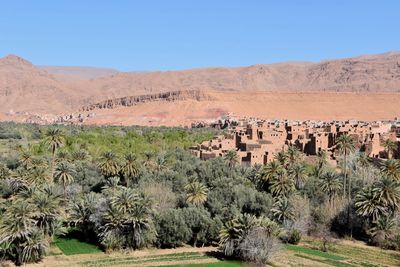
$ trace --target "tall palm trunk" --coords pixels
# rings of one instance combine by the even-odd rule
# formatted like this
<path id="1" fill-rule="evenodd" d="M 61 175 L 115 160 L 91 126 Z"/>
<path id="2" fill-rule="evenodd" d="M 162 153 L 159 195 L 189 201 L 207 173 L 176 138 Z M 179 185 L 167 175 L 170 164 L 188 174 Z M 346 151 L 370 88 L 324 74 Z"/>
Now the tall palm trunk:
<path id="1" fill-rule="evenodd" d="M 365 186 L 366 176 L 366 169 L 365 171 L 366 167 L 363 167 L 362 170 L 363 174 L 362 175 L 362 185 Z"/>
<path id="2" fill-rule="evenodd" d="M 347 201 L 347 225 L 349 228 L 350 224 L 350 212 L 351 194 L 351 179 L 347 174 L 347 152 L 345 149 L 345 155 L 344 153 L 345 159 L 344 158 L 345 166 L 345 180 L 346 180 L 348 184 Z M 350 237 L 352 237 L 352 227 L 350 227 Z M 346 196 L 345 188 L 344 191 L 344 197 L 346 197 Z M 344 185 L 344 188 L 346 187 L 345 183 Z"/>
<path id="3" fill-rule="evenodd" d="M 351 178 L 349 175 L 348 180 L 348 201 L 350 204 L 351 200 Z"/>
<path id="4" fill-rule="evenodd" d="M 63 190 L 65 202 L 67 200 L 66 187 L 65 183 L 64 185 L 63 183 Z"/>
<path id="5" fill-rule="evenodd" d="M 344 171 L 343 186 L 343 197 L 346 197 L 346 188 L 347 172 L 347 153 L 345 150 L 344 155 Z"/>
<path id="6" fill-rule="evenodd" d="M 53 183 L 54 172 L 55 160 L 55 148 L 53 148 L 52 151 L 51 169 L 50 176 L 50 183 Z"/>

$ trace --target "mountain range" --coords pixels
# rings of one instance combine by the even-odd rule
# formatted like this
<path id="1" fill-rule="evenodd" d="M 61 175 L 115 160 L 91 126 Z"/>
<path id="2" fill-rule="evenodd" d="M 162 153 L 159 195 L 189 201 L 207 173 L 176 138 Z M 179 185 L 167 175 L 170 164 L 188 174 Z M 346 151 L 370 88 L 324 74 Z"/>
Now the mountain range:
<path id="1" fill-rule="evenodd" d="M 124 124 L 150 124 L 148 117 L 157 115 L 161 119 L 153 124 L 164 124 L 179 117 L 173 124 L 185 124 L 194 120 L 209 119 L 228 113 L 250 116 L 284 116 L 296 118 L 296 112 L 300 113 L 299 119 L 306 118 L 308 113 L 303 111 L 310 108 L 305 106 L 322 101 L 333 104 L 341 97 L 348 98 L 355 97 L 356 107 L 358 99 L 365 99 L 364 108 L 367 104 L 376 109 L 376 116 L 397 116 L 395 108 L 398 104 L 400 89 L 400 52 L 390 52 L 382 54 L 315 62 L 291 62 L 271 64 L 260 64 L 237 68 L 217 67 L 178 71 L 150 72 L 122 72 L 109 68 L 37 66 L 26 60 L 15 55 L 9 55 L 0 59 L 0 120 L 26 120 L 27 116 L 49 117 L 59 115 L 76 114 L 86 107 L 106 102 L 111 104 L 98 110 L 102 119 L 92 119 L 93 123 L 114 123 L 116 118 L 126 118 L 130 113 L 143 119 L 124 120 L 117 122 Z M 181 105 L 187 101 L 201 102 L 200 107 L 192 112 L 188 109 L 182 114 L 171 114 L 171 105 Z M 349 116 L 376 119 L 351 111 L 354 107 L 349 106 Z M 322 110 L 322 117 L 337 117 L 337 110 L 327 114 Z M 180 92 L 176 99 L 164 98 L 172 92 Z M 123 105 L 127 99 L 136 99 L 140 99 L 130 105 Z M 310 118 L 314 118 L 319 109 L 310 110 Z M 138 114 L 137 110 L 140 105 L 147 112 Z M 192 91 L 201 92 L 196 94 L 183 93 Z M 159 105 L 150 104 L 157 100 Z M 160 106 L 160 101 L 166 102 Z M 386 104 L 380 103 L 379 98 Z M 346 113 L 345 106 L 342 112 Z"/>

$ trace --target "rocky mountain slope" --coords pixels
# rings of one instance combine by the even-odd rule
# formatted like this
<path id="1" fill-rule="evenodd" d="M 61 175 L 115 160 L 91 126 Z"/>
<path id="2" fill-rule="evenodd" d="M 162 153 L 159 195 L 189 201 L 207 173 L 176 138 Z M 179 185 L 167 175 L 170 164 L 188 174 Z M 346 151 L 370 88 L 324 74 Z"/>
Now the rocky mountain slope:
<path id="1" fill-rule="evenodd" d="M 264 92 L 268 94 L 282 92 L 348 92 L 371 93 L 392 93 L 396 94 L 400 92 L 400 53 L 396 52 L 336 60 L 329 60 L 317 63 L 297 62 L 258 65 L 236 68 L 209 68 L 180 71 L 154 72 L 120 72 L 110 69 L 67 67 L 39 67 L 17 56 L 11 55 L 0 59 L 0 113 L 4 113 L 61 114 L 67 114 L 79 110 L 83 107 L 104 103 L 131 100 L 136 96 L 153 95 L 161 93 L 189 91 L 207 91 L 247 93 L 250 97 L 256 92 Z"/>
<path id="2" fill-rule="evenodd" d="M 31 112 L 31 111 L 48 113 L 57 112 L 66 107 L 72 106 L 76 99 L 71 96 L 79 94 L 64 84 L 48 73 L 38 68 L 22 58 L 12 55 L 0 59 L 0 111 L 5 112 L 10 112 L 14 111 L 21 112 Z"/>
<path id="3" fill-rule="evenodd" d="M 114 69 L 109 68 L 87 67 L 60 66 L 39 66 L 39 68 L 49 73 L 57 76 L 57 78 L 66 80 L 83 79 L 88 79 L 101 77 L 110 76 L 117 73 L 118 71 Z"/>

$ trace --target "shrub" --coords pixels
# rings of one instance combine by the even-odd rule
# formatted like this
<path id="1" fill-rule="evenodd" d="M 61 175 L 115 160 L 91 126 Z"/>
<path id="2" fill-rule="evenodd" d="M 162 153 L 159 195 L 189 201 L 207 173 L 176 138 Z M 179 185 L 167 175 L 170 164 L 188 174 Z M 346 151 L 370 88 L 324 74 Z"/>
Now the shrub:
<path id="1" fill-rule="evenodd" d="M 268 261 L 280 248 L 280 244 L 278 238 L 272 235 L 267 234 L 263 228 L 254 228 L 245 236 L 239 247 L 240 253 L 241 258 L 246 261 L 250 262 L 258 266 L 264 266 Z"/>
<path id="2" fill-rule="evenodd" d="M 157 237 L 156 244 L 158 247 L 169 248 L 173 248 L 178 247 L 185 243 L 189 240 L 191 236 L 191 232 L 186 223 L 181 210 L 170 209 L 162 212 L 156 217 L 156 223 Z"/>
<path id="3" fill-rule="evenodd" d="M 0 132 L 0 139 L 22 139 L 21 135 L 19 133 L 15 132 Z"/>
<path id="4" fill-rule="evenodd" d="M 301 242 L 302 235 L 300 231 L 296 229 L 292 229 L 282 238 L 285 243 L 287 243 L 295 245 L 299 244 L 300 240 Z"/>

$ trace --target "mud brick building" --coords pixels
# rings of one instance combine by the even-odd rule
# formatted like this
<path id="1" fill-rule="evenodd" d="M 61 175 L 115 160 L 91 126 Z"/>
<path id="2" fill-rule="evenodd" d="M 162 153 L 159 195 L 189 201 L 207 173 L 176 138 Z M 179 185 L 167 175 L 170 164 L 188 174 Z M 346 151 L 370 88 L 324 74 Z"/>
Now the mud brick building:
<path id="1" fill-rule="evenodd" d="M 325 150 L 333 160 L 337 155 L 336 141 L 339 136 L 343 134 L 347 134 L 351 136 L 355 142 L 357 149 L 366 153 L 371 157 L 385 157 L 384 147 L 382 145 L 385 140 L 390 139 L 398 143 L 400 139 L 400 121 L 378 121 L 374 122 L 352 121 L 332 121 L 328 122 L 320 121 L 291 121 L 248 119 L 240 119 L 234 124 L 237 125 L 229 128 L 227 133 L 223 135 L 217 136 L 210 140 L 191 148 L 192 153 L 198 157 L 206 160 L 211 158 L 223 156 L 227 151 L 236 150 L 241 162 L 244 165 L 253 166 L 257 164 L 265 164 L 273 160 L 278 152 L 287 150 L 289 146 L 295 146 L 307 156 L 316 155 L 320 150 Z"/>

